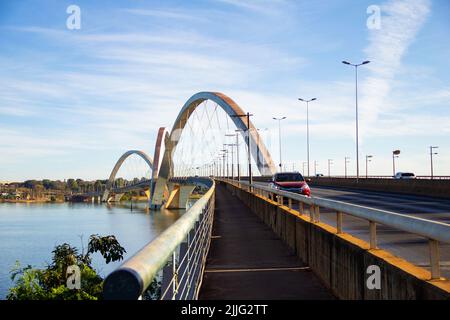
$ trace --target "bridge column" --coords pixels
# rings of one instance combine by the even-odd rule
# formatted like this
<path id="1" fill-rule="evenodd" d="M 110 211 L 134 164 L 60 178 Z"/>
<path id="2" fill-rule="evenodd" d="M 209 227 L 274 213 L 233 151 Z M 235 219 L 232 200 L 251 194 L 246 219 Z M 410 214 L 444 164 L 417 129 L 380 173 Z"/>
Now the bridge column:
<path id="1" fill-rule="evenodd" d="M 109 190 L 105 190 L 102 196 L 102 197 L 101 201 L 104 202 L 108 202 L 110 193 Z"/>
<path id="2" fill-rule="evenodd" d="M 159 177 L 156 183 L 152 186 L 154 190 L 151 191 L 150 208 L 156 210 L 161 208 L 167 198 L 167 193 L 168 195 L 167 188 L 168 190 L 167 183 L 167 179 L 163 177 Z"/>
<path id="3" fill-rule="evenodd" d="M 117 193 L 119 194 L 115 194 L 114 197 L 114 202 L 120 202 L 120 200 L 124 194 L 125 193 Z"/>
<path id="4" fill-rule="evenodd" d="M 189 197 L 194 189 L 195 189 L 195 185 L 184 185 L 169 183 L 169 196 L 165 206 L 166 209 L 186 209 Z"/>

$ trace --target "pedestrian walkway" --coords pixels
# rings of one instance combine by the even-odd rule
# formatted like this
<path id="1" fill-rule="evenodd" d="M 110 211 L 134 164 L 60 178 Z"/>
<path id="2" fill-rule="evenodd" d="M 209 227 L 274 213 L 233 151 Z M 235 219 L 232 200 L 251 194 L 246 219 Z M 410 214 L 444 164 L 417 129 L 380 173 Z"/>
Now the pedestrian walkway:
<path id="1" fill-rule="evenodd" d="M 334 299 L 334 297 L 312 272 L 279 237 L 242 203 L 238 198 L 234 196 L 223 185 L 218 184 L 216 190 L 216 206 L 210 251 L 208 256 L 202 285 L 199 298 L 207 300 L 215 299 L 219 300 L 226 299 Z"/>

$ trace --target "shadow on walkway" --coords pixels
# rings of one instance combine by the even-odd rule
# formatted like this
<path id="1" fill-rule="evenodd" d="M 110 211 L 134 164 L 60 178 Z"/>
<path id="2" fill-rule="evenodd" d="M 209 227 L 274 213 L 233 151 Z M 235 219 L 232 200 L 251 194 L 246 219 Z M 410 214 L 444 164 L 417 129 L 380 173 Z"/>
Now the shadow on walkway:
<path id="1" fill-rule="evenodd" d="M 223 185 L 218 184 L 216 188 L 216 206 L 210 251 L 208 256 L 202 285 L 199 298 L 205 300 L 254 299 L 335 299 L 331 293 L 310 270 L 280 238 L 241 202 L 238 198 L 233 196 Z"/>

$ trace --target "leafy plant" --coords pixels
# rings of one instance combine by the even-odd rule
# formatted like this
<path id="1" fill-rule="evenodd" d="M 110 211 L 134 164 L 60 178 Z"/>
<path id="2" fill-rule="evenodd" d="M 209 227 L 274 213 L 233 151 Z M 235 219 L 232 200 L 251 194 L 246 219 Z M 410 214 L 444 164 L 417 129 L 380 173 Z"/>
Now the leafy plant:
<path id="1" fill-rule="evenodd" d="M 91 265 L 91 255 L 97 251 L 101 254 L 107 264 L 111 262 L 123 260 L 123 254 L 127 252 L 119 243 L 113 235 L 105 236 L 91 235 L 88 245 L 88 249 L 86 253 L 79 253 L 77 248 L 73 247 L 66 243 L 56 246 L 52 253 L 52 262 L 44 269 L 37 269 L 29 265 L 22 268 L 18 260 L 11 272 L 11 278 L 16 284 L 10 289 L 6 299 L 13 300 L 97 300 L 102 298 L 103 278 L 97 274 L 95 270 Z M 81 283 L 80 289 L 71 289 L 67 287 L 67 268 L 73 265 L 79 266 Z"/>

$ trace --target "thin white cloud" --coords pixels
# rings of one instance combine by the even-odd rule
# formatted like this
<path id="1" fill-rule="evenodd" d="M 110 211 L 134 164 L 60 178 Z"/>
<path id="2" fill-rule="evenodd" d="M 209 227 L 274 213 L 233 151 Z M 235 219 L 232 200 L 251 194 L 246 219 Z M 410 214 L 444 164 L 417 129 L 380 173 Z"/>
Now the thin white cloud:
<path id="1" fill-rule="evenodd" d="M 259 13 L 269 14 L 273 14 L 279 11 L 281 5 L 286 5 L 286 1 L 282 0 L 216 0 L 219 2 L 233 6 L 241 9 L 245 9 L 251 11 Z"/>
<path id="2" fill-rule="evenodd" d="M 143 16 L 159 18 L 164 19 L 172 19 L 193 20 L 200 21 L 205 19 L 204 17 L 200 17 L 192 13 L 188 13 L 187 11 L 175 10 L 161 10 L 139 9 L 122 9 L 121 11 L 136 15 Z"/>
<path id="3" fill-rule="evenodd" d="M 367 66 L 371 72 L 370 76 L 366 78 L 362 85 L 361 113 L 362 131 L 362 136 L 366 135 L 372 126 L 376 125 L 375 121 L 380 114 L 386 111 L 387 105 L 387 101 L 394 85 L 394 80 L 402 65 L 402 60 L 406 54 L 407 50 L 414 41 L 419 31 L 426 21 L 430 11 L 430 0 L 407 0 L 395 1 L 391 0 L 381 5 L 381 30 L 374 29 L 369 31 L 369 44 L 364 51 L 368 60 L 373 62 Z"/>

